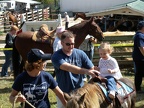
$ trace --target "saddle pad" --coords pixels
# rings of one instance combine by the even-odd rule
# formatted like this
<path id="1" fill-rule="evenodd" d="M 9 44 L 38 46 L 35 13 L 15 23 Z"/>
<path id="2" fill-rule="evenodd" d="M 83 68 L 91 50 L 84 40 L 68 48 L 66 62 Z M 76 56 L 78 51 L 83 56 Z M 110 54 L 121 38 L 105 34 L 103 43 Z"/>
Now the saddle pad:
<path id="1" fill-rule="evenodd" d="M 134 90 L 126 84 L 120 81 L 117 81 L 122 85 L 120 86 L 124 86 L 119 88 L 118 88 L 116 92 L 119 94 L 124 97 L 125 96 L 133 92 Z M 111 102 L 111 100 L 108 95 L 108 92 L 104 86 L 97 82 L 97 83 L 103 92 L 109 102 Z M 125 88 L 125 92 L 124 91 Z M 124 93 L 126 92 L 126 94 Z M 124 88 L 124 89 L 123 90 L 123 88 Z"/>
<path id="2" fill-rule="evenodd" d="M 123 86 L 123 88 L 121 87 L 121 88 L 119 88 L 117 91 L 118 94 L 120 94 L 121 96 L 125 96 L 126 94 L 129 94 L 132 93 L 134 90 L 129 86 L 127 84 L 123 83 L 124 82 L 118 81 L 118 83 L 120 83 L 122 87 Z M 123 88 L 125 89 L 125 92 L 124 91 Z M 125 94 L 126 91 L 126 94 Z"/>
<path id="3" fill-rule="evenodd" d="M 105 87 L 104 87 L 99 83 L 97 81 L 97 83 L 103 92 L 108 101 L 111 102 L 111 100 L 108 95 L 108 92 Z"/>

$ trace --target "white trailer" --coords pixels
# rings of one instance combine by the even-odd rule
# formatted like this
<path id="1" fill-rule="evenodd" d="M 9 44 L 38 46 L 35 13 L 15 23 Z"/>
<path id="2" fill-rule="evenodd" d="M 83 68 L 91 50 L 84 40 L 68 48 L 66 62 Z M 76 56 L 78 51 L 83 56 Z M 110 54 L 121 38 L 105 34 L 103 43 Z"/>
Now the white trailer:
<path id="1" fill-rule="evenodd" d="M 135 0 L 60 0 L 60 11 L 63 12 L 67 11 L 68 12 L 93 12 L 103 10 L 111 7 L 117 5 L 133 1 Z"/>
<path id="2" fill-rule="evenodd" d="M 23 32 L 28 31 L 34 31 L 32 30 L 37 31 L 42 24 L 47 24 L 50 31 L 51 30 L 56 29 L 56 27 L 61 26 L 62 26 L 62 22 L 61 15 L 61 14 L 58 15 L 58 19 L 51 21 L 26 21 L 22 27 L 22 30 Z"/>

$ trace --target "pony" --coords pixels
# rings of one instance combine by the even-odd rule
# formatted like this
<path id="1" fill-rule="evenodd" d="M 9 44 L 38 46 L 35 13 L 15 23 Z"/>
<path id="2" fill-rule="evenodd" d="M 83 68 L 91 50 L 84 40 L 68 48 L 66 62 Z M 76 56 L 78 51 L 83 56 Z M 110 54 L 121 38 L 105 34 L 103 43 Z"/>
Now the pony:
<path id="1" fill-rule="evenodd" d="M 48 43 L 43 43 L 31 40 L 34 32 L 30 31 L 26 31 L 28 32 L 23 32 L 18 34 L 15 39 L 14 41 L 13 50 L 12 59 L 13 63 L 14 79 L 19 73 L 17 72 L 21 72 L 24 64 L 27 58 L 27 53 L 33 48 L 37 48 L 42 50 L 46 53 L 53 53 L 53 49 L 52 44 Z M 88 34 L 94 36 L 98 41 L 102 41 L 104 38 L 103 34 L 99 26 L 94 22 L 94 18 L 89 19 L 91 20 L 84 21 L 71 27 L 67 29 L 75 34 L 75 48 L 78 48 Z M 20 59 L 20 58 L 20 54 L 22 58 L 22 63 Z M 20 69 L 17 67 L 21 67 Z"/>
<path id="2" fill-rule="evenodd" d="M 93 81 L 90 81 L 90 82 L 86 84 L 81 88 L 78 89 L 71 92 L 69 93 L 71 94 L 64 93 L 64 97 L 67 101 L 67 103 L 66 108 L 122 108 L 121 104 L 117 102 L 119 102 L 119 101 L 115 99 L 110 103 L 111 102 L 107 102 L 106 98 L 103 92 L 99 86 L 98 85 L 98 84 Z M 126 84 L 134 90 L 131 94 L 127 96 L 127 99 L 126 97 L 125 102 L 126 106 L 123 106 L 123 108 L 135 108 L 136 96 L 135 86 L 134 85 L 132 81 L 127 78 L 121 78 L 120 81 L 124 82 Z"/>
<path id="3" fill-rule="evenodd" d="M 18 21 L 16 17 L 10 12 L 9 11 L 6 13 L 6 17 L 7 16 L 9 20 L 9 24 L 11 25 L 15 25 L 14 24 L 18 27 Z"/>

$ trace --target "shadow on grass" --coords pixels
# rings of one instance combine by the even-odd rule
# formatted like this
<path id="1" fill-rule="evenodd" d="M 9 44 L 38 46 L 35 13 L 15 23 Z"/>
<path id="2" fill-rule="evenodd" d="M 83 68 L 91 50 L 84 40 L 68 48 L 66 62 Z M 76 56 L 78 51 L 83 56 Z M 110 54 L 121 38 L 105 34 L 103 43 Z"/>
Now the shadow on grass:
<path id="1" fill-rule="evenodd" d="M 9 93 L 11 92 L 12 88 L 4 87 L 6 88 L 0 89 L 0 94 Z"/>
<path id="2" fill-rule="evenodd" d="M 0 81 L 5 80 L 9 82 L 11 81 L 14 82 L 14 78 L 4 77 L 0 77 Z"/>

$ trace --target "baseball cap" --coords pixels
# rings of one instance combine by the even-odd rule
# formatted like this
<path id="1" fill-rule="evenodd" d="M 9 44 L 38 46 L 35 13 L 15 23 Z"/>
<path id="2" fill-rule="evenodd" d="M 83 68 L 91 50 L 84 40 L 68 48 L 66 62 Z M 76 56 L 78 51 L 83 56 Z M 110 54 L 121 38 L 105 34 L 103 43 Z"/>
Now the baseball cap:
<path id="1" fill-rule="evenodd" d="M 62 27 L 57 27 L 56 32 L 57 33 L 61 33 L 65 31 L 66 30 Z"/>
<path id="2" fill-rule="evenodd" d="M 33 49 L 32 49 L 28 52 L 27 57 L 29 63 L 32 63 L 42 59 L 42 61 L 48 60 L 51 59 L 51 54 L 45 54 L 42 50 L 35 48 Z"/>
<path id="3" fill-rule="evenodd" d="M 141 28 L 144 27 L 144 21 L 140 21 L 137 26 L 137 29 L 139 30 L 143 29 Z"/>

